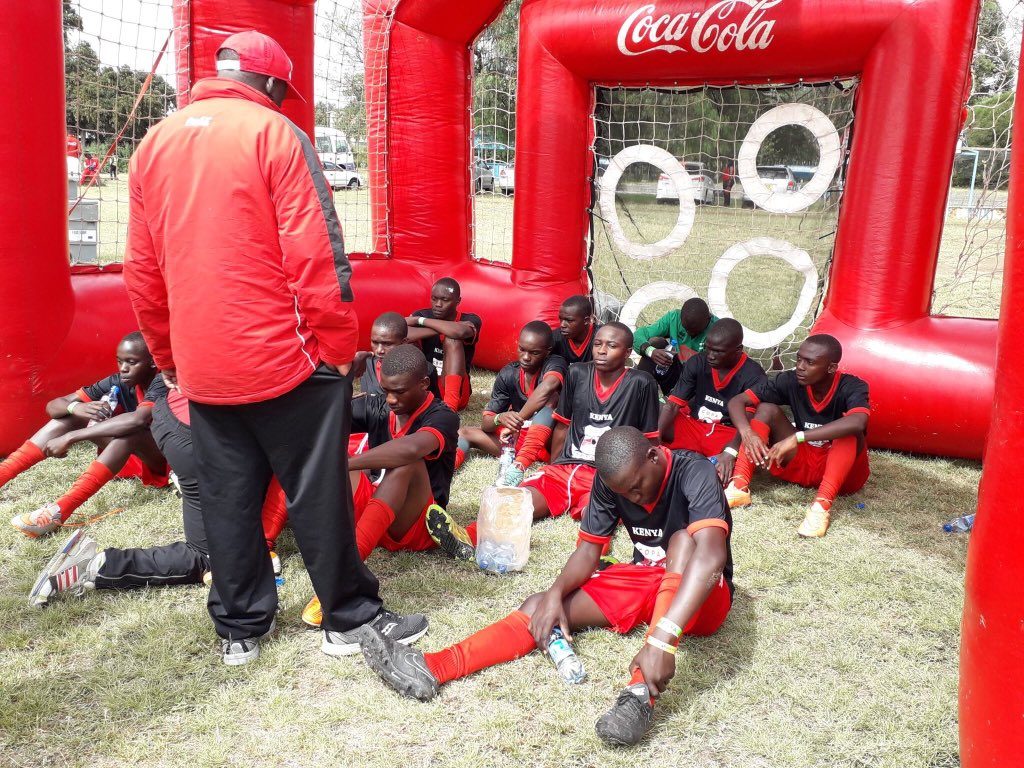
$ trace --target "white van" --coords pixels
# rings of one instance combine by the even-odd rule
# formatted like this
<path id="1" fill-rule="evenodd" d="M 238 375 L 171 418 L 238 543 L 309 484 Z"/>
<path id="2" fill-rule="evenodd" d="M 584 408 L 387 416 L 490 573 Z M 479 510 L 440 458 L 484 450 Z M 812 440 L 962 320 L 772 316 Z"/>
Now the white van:
<path id="1" fill-rule="evenodd" d="M 332 163 L 344 169 L 354 171 L 356 167 L 353 154 L 345 133 L 339 130 L 323 126 L 315 126 L 315 144 L 317 153 L 322 163 Z"/>

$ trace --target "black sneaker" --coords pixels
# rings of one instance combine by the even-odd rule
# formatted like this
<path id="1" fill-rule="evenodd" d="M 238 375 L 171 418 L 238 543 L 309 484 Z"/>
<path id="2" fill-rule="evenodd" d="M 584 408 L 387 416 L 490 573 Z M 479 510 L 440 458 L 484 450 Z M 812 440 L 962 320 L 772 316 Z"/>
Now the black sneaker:
<path id="1" fill-rule="evenodd" d="M 369 667 L 375 671 L 389 686 L 402 695 L 424 701 L 432 699 L 438 692 L 439 684 L 425 663 L 423 653 L 417 649 L 408 648 L 373 630 L 367 629 L 364 634 L 362 645 L 362 653 Z"/>
<path id="2" fill-rule="evenodd" d="M 369 622 L 346 632 L 329 631 L 325 629 L 321 649 L 325 654 L 333 656 L 345 656 L 359 653 L 361 642 L 369 629 L 403 645 L 411 644 L 420 638 L 427 632 L 429 624 L 428 619 L 422 614 L 399 615 L 382 607 L 375 617 Z"/>
<path id="3" fill-rule="evenodd" d="M 430 536 L 438 545 L 443 552 L 458 561 L 476 564 L 475 548 L 465 528 L 456 523 L 449 513 L 438 505 L 431 505 L 428 509 L 425 516 L 425 523 Z"/>
<path id="4" fill-rule="evenodd" d="M 594 725 L 598 735 L 605 743 L 615 746 L 633 746 L 641 741 L 650 728 L 653 717 L 653 711 L 647 687 L 642 682 L 626 688 L 620 693 L 611 709 L 601 716 Z"/>
<path id="5" fill-rule="evenodd" d="M 271 625 L 267 632 L 263 635 L 239 640 L 221 639 L 222 657 L 224 664 L 231 666 L 237 666 L 246 664 L 258 658 L 260 642 L 268 637 L 276 630 L 276 620 L 272 620 Z"/>

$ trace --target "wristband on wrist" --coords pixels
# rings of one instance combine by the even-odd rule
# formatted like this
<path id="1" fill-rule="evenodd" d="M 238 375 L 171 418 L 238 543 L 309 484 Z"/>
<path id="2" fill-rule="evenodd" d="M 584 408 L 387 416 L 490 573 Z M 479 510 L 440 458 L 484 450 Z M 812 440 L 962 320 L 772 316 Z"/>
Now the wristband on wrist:
<path id="1" fill-rule="evenodd" d="M 723 447 L 723 452 L 729 454 L 734 458 L 738 458 L 738 451 L 734 448 L 730 446 Z"/>
<path id="2" fill-rule="evenodd" d="M 795 435 L 798 445 L 804 443 L 806 439 L 804 431 L 796 431 Z"/>
<path id="3" fill-rule="evenodd" d="M 674 636 L 677 640 L 681 636 L 683 631 L 681 627 L 670 619 L 666 617 L 662 617 L 656 624 L 656 628 Z"/>
<path id="4" fill-rule="evenodd" d="M 494 426 L 499 426 L 500 422 L 499 418 L 499 414 L 495 414 L 493 421 Z"/>
<path id="5" fill-rule="evenodd" d="M 423 326 L 425 322 L 425 318 L 423 317 L 418 317 L 417 320 L 417 324 L 420 328 L 421 327 Z"/>
<path id="6" fill-rule="evenodd" d="M 644 350 L 644 355 L 649 358 L 653 358 L 653 355 L 656 350 L 652 345 L 648 345 L 645 351 Z"/>
<path id="7" fill-rule="evenodd" d="M 73 401 L 67 405 L 66 409 L 68 414 L 73 416 L 75 408 L 79 403 L 79 401 Z"/>
<path id="8" fill-rule="evenodd" d="M 671 655 L 676 655 L 677 647 L 662 641 L 652 636 L 647 638 L 647 644 L 655 647 Z"/>

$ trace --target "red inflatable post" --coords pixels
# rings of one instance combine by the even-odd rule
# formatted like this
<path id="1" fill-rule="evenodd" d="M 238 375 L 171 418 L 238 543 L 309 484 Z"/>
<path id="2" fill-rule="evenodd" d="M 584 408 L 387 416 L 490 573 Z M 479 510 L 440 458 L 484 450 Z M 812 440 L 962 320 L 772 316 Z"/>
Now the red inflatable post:
<path id="1" fill-rule="evenodd" d="M 998 382 L 992 407 L 992 419 L 986 447 L 986 459 L 979 492 L 978 514 L 969 545 L 962 630 L 959 720 L 962 764 L 964 768 L 1001 768 L 1021 763 L 1024 752 L 1024 532 L 1016 499 L 1020 484 L 1018 462 L 1024 451 L 1024 371 L 1017 348 L 1024 333 L 1024 138 L 1019 130 L 1013 137 L 1007 228 L 1007 243 L 995 378 Z M 1024 127 L 1024 80 L 1019 77 L 1013 124 Z"/>
<path id="2" fill-rule="evenodd" d="M 0 66 L 21 89 L 20 99 L 7 99 L 0 108 L 0 117 L 5 125 L 5 140 L 0 143 L 0 163 L 10 180 L 0 191 L 0 307 L 4 321 L 0 336 L 0 455 L 12 451 L 45 420 L 44 402 L 93 381 L 114 370 L 116 341 L 135 326 L 118 267 L 105 271 L 92 267 L 77 267 L 73 278 L 69 267 L 67 175 L 61 6 L 56 2 L 12 3 L 0 31 Z"/>

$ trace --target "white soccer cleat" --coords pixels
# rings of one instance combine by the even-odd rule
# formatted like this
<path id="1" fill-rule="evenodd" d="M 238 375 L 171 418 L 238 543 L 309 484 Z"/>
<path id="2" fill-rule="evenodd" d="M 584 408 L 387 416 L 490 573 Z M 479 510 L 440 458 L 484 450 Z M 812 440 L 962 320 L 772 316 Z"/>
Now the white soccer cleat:
<path id="1" fill-rule="evenodd" d="M 32 538 L 37 538 L 51 533 L 61 524 L 60 509 L 56 503 L 49 503 L 33 511 L 17 514 L 11 520 L 11 524 L 23 534 Z"/>
<path id="2" fill-rule="evenodd" d="M 102 558 L 97 555 L 98 547 L 96 541 L 84 535 L 84 531 L 80 529 L 70 536 L 40 573 L 29 595 L 29 604 L 34 607 L 46 605 L 52 597 L 61 594 L 80 596 L 88 589 L 94 588 L 97 573 L 102 564 Z"/>

